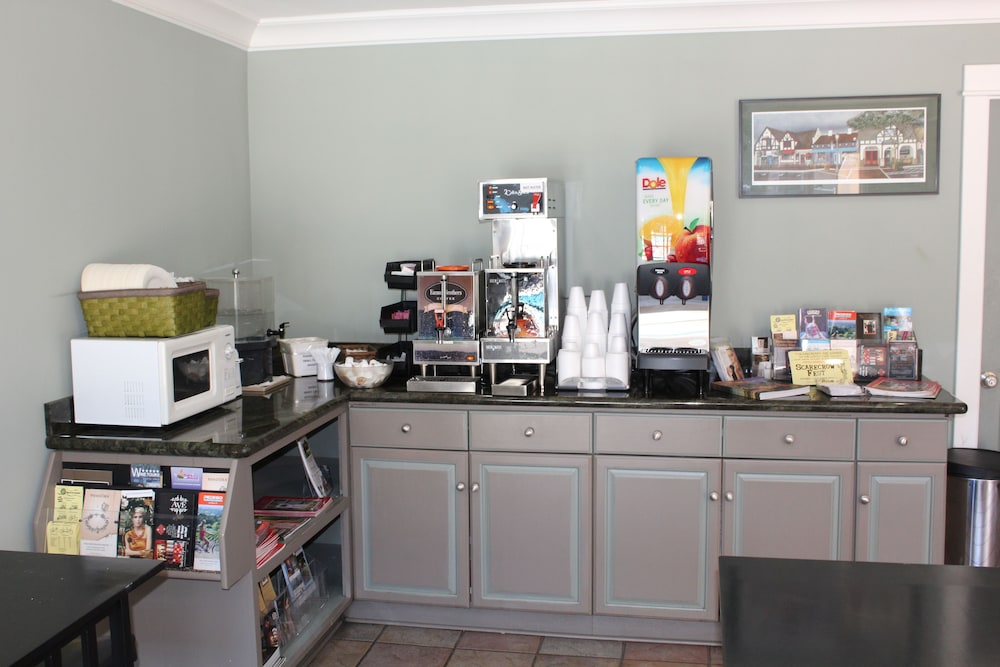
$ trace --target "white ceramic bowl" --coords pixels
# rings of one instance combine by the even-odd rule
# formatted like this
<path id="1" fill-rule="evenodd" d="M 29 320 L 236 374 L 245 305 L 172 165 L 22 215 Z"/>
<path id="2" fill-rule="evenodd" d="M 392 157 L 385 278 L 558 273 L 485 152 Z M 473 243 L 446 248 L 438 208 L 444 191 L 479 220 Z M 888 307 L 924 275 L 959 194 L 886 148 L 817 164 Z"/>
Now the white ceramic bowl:
<path id="1" fill-rule="evenodd" d="M 339 363 L 334 363 L 334 370 L 338 379 L 346 385 L 352 388 L 372 388 L 380 386 L 388 379 L 392 372 L 394 365 L 390 362 L 378 362 L 374 365 L 350 365 Z"/>

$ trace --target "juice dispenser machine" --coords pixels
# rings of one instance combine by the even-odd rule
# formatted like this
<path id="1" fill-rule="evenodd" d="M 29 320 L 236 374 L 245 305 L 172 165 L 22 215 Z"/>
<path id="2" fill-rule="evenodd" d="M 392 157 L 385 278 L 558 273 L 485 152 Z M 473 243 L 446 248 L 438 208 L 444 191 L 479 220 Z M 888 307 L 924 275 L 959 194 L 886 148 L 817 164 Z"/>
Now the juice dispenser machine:
<path id="1" fill-rule="evenodd" d="M 492 227 L 492 253 L 485 274 L 485 326 L 481 341 L 483 364 L 489 364 L 491 384 L 497 385 L 497 364 L 538 366 L 538 387 L 543 394 L 547 366 L 554 361 L 559 344 L 559 258 L 563 241 L 561 213 L 561 197 L 556 184 L 546 178 L 502 179 L 480 182 L 479 216 L 480 222 L 490 222 Z"/>
<path id="2" fill-rule="evenodd" d="M 665 158 L 642 158 L 637 161 L 637 228 L 638 235 L 636 284 L 637 298 L 637 368 L 644 371 L 648 394 L 652 371 L 678 371 L 691 373 L 696 377 L 699 395 L 706 385 L 710 359 L 709 312 L 711 292 L 711 256 L 713 203 L 711 159 L 703 157 L 669 157 Z"/>

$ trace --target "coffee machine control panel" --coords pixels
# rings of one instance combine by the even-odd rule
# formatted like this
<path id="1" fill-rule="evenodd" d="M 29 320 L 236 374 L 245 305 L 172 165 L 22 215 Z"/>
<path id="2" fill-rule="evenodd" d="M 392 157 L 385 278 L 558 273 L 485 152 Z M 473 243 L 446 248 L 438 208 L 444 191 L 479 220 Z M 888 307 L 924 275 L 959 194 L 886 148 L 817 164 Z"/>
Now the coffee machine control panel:
<path id="1" fill-rule="evenodd" d="M 562 217 L 562 197 L 559 185 L 547 178 L 511 178 L 485 181 L 480 183 L 479 214 L 480 221 L 530 217 Z"/>

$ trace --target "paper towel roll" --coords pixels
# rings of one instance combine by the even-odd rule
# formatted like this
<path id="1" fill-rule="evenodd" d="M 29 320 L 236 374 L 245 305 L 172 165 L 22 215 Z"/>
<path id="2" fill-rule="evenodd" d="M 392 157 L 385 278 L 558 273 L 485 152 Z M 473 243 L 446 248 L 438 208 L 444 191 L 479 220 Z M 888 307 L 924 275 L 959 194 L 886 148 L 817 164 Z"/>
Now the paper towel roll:
<path id="1" fill-rule="evenodd" d="M 90 263 L 84 269 L 81 276 L 81 292 L 113 290 L 176 288 L 177 284 L 172 274 L 157 266 L 148 264 L 124 264 Z"/>

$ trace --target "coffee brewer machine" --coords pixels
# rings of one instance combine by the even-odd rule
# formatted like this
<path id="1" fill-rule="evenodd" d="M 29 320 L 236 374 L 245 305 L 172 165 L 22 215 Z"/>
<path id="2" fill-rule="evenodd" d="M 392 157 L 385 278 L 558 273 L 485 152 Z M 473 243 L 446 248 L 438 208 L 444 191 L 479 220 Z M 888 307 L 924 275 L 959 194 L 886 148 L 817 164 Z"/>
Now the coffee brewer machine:
<path id="1" fill-rule="evenodd" d="M 538 389 L 544 394 L 546 369 L 555 359 L 559 344 L 559 259 L 562 244 L 561 195 L 556 184 L 546 178 L 491 179 L 480 183 L 479 218 L 481 222 L 490 222 L 492 227 L 492 253 L 485 274 L 485 326 L 481 340 L 482 362 L 489 365 L 491 384 L 497 385 L 497 364 L 538 366 Z"/>
<path id="2" fill-rule="evenodd" d="M 439 266 L 432 271 L 417 271 L 417 331 L 413 346 L 413 362 L 420 367 L 422 375 L 409 380 L 407 386 L 410 391 L 448 391 L 464 393 L 475 392 L 478 383 L 477 374 L 481 363 L 479 337 L 483 324 L 481 301 L 483 282 L 482 259 L 476 259 L 471 265 Z M 469 372 L 463 377 L 445 376 L 438 378 L 438 366 L 452 366 Z"/>
<path id="3" fill-rule="evenodd" d="M 710 356 L 709 309 L 711 293 L 712 193 L 711 160 L 703 157 L 678 157 L 674 158 L 642 158 L 637 161 L 637 196 L 638 241 L 636 285 L 637 297 L 637 368 L 644 371 L 646 393 L 650 391 L 652 371 L 681 372 L 692 379 L 691 384 L 701 396 L 707 383 Z"/>

